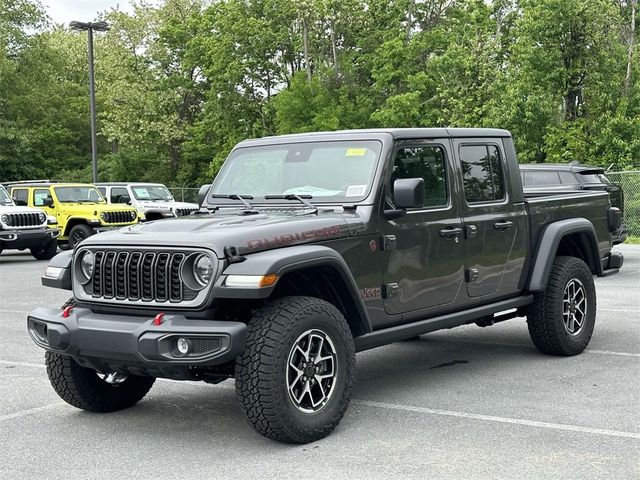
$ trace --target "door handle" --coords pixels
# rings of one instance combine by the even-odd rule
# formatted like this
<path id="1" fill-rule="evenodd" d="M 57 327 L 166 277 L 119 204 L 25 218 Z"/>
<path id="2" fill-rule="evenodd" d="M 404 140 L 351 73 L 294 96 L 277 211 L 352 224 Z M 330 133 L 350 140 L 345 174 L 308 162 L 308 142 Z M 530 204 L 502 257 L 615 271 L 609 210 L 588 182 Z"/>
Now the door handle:
<path id="1" fill-rule="evenodd" d="M 509 221 L 500 221 L 495 223 L 494 224 L 494 229 L 499 230 L 506 230 L 512 227 L 513 226 L 513 222 Z"/>
<path id="2" fill-rule="evenodd" d="M 460 236 L 464 233 L 463 232 L 462 228 L 458 227 L 447 227 L 440 230 L 440 236 L 446 238 L 450 238 Z"/>

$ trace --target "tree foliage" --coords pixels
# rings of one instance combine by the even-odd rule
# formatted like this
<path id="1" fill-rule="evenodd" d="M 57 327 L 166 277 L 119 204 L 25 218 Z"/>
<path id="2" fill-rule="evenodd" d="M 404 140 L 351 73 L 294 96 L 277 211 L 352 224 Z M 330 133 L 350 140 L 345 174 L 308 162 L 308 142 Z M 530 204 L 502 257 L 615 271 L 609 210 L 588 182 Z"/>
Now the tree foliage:
<path id="1" fill-rule="evenodd" d="M 513 132 L 521 161 L 582 162 L 620 169 L 640 166 L 640 54 L 637 39 L 637 0 L 165 0 L 157 4 L 137 3 L 131 15 L 113 9 L 103 14 L 112 29 L 95 37 L 100 177 L 104 180 L 154 180 L 176 185 L 191 185 L 208 180 L 217 170 L 233 144 L 245 138 L 285 133 L 370 127 L 453 126 L 506 128 Z M 90 151 L 86 35 L 51 25 L 38 2 L 27 0 L 0 0 L 0 180 L 44 177 L 84 180 L 90 179 Z"/>

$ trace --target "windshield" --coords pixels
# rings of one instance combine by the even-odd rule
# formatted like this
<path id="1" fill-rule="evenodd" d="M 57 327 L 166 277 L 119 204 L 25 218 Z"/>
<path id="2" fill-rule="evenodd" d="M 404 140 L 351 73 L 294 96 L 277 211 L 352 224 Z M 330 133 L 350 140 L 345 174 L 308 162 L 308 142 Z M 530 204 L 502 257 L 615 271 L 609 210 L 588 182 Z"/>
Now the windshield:
<path id="1" fill-rule="evenodd" d="M 172 202 L 174 199 L 169 190 L 163 185 L 141 185 L 137 186 L 132 186 L 131 189 L 135 198 L 141 201 L 163 201 Z"/>
<path id="2" fill-rule="evenodd" d="M 89 186 L 72 186 L 67 187 L 53 187 L 58 201 L 64 203 L 104 203 L 105 201 L 97 188 Z"/>
<path id="3" fill-rule="evenodd" d="M 355 202 L 364 199 L 369 192 L 381 149 L 381 143 L 377 141 L 339 141 L 335 142 L 316 142 L 240 148 L 231 153 L 215 180 L 211 191 L 211 195 L 252 195 L 257 201 L 264 200 L 265 195 L 312 195 L 313 203 L 322 202 Z"/>
<path id="4" fill-rule="evenodd" d="M 4 187 L 0 185 L 0 204 L 5 205 L 13 205 L 13 202 Z"/>

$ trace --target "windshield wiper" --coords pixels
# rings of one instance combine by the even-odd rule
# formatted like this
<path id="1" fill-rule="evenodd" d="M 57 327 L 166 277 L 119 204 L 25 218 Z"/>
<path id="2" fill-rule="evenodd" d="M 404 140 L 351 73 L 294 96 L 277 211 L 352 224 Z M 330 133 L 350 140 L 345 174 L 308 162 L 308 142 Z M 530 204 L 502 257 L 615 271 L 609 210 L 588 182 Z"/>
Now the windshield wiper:
<path id="1" fill-rule="evenodd" d="M 279 199 L 292 200 L 296 200 L 303 204 L 306 207 L 312 210 L 317 213 L 319 208 L 306 200 L 313 198 L 312 195 L 306 194 L 301 195 L 291 194 L 283 194 L 281 195 L 265 195 L 265 199 L 269 200 L 270 199 Z"/>
<path id="2" fill-rule="evenodd" d="M 235 200 L 238 200 L 242 202 L 246 208 L 245 213 L 250 214 L 255 214 L 259 213 L 252 204 L 246 200 L 253 200 L 254 197 L 250 195 L 228 194 L 212 194 L 210 198 L 223 198 Z"/>

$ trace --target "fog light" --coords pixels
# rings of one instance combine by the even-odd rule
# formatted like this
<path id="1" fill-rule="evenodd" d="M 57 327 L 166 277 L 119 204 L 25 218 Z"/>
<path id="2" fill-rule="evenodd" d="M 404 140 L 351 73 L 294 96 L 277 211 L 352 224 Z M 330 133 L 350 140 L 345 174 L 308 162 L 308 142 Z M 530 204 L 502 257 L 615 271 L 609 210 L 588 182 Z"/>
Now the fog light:
<path id="1" fill-rule="evenodd" d="M 177 351 L 182 355 L 186 355 L 190 352 L 191 348 L 191 343 L 188 339 L 180 337 L 177 341 L 176 344 Z"/>

